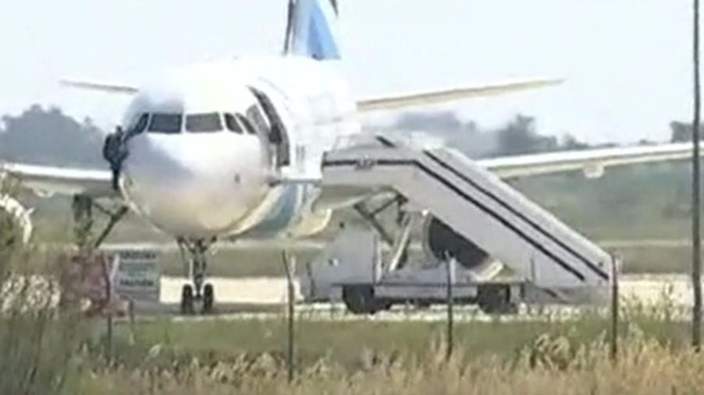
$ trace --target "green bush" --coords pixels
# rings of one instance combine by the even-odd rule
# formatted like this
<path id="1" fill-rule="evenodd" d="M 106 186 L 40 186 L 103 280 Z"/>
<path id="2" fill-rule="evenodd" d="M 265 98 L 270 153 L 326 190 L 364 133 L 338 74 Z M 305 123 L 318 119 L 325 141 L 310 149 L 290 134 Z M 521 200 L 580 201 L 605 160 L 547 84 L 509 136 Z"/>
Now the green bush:
<path id="1" fill-rule="evenodd" d="M 52 267 L 53 261 L 49 255 L 34 251 L 23 245 L 12 220 L 7 213 L 0 211 L 0 394 L 52 394 L 61 392 L 70 376 L 75 360 L 74 356 L 81 338 L 82 333 L 80 320 L 75 319 L 76 312 L 60 312 L 56 310 L 59 290 L 53 275 L 62 268 Z M 42 275 L 33 274 L 29 269 L 38 265 L 44 266 Z M 12 189 L 6 183 L 0 186 L 0 194 L 11 193 Z"/>

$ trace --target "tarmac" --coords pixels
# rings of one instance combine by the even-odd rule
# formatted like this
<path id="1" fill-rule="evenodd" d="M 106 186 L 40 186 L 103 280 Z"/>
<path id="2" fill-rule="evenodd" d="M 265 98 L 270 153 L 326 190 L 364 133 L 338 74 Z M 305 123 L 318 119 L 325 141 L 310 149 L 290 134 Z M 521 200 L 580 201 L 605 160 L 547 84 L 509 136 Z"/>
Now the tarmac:
<path id="1" fill-rule="evenodd" d="M 211 278 L 207 280 L 214 285 L 216 297 L 216 308 L 214 314 L 206 315 L 183 316 L 179 314 L 179 305 L 181 286 L 186 283 L 186 279 L 175 277 L 162 277 L 159 303 L 137 303 L 136 313 L 139 320 L 147 320 L 163 318 L 178 321 L 222 319 L 226 320 L 249 319 L 266 319 L 283 317 L 286 307 L 287 284 L 285 278 Z M 670 306 L 680 314 L 689 310 L 692 304 L 691 285 L 686 275 L 625 275 L 618 281 L 622 301 L 646 308 L 661 306 Z M 319 303 L 315 304 L 305 304 L 298 302 L 296 309 L 298 315 L 307 319 L 322 320 L 370 320 L 397 321 L 408 320 L 437 321 L 446 319 L 446 307 L 439 305 L 424 309 L 406 306 L 397 306 L 389 311 L 380 312 L 373 316 L 359 316 L 348 313 L 342 304 Z M 569 319 L 584 311 L 584 307 L 556 305 L 550 306 L 522 306 L 519 315 L 498 317 L 483 314 L 474 306 L 465 306 L 457 305 L 455 317 L 459 321 L 520 321 Z M 606 305 L 597 308 L 605 309 Z"/>

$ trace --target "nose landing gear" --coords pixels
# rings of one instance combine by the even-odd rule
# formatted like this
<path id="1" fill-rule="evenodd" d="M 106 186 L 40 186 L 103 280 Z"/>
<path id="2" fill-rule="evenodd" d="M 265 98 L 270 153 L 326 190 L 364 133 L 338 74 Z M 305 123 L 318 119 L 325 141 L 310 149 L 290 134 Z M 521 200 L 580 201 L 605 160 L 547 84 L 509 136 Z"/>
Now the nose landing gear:
<path id="1" fill-rule="evenodd" d="M 182 288 L 180 308 L 181 314 L 189 315 L 196 313 L 196 303 L 200 304 L 202 314 L 208 314 L 213 312 L 215 297 L 214 288 L 212 284 L 206 283 L 207 261 L 207 251 L 212 241 L 208 241 L 201 239 L 192 241 L 181 238 L 177 240 L 183 260 L 185 274 L 192 279 L 192 284 L 184 284 Z M 186 258 L 186 251 L 191 257 Z"/>

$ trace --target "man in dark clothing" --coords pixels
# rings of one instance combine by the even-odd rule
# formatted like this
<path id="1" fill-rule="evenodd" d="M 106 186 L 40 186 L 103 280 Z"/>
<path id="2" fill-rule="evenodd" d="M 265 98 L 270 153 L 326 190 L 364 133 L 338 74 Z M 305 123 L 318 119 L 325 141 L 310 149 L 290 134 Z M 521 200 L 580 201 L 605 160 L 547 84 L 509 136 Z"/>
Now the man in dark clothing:
<path id="1" fill-rule="evenodd" d="M 121 127 L 119 125 L 113 133 L 108 135 L 105 139 L 103 149 L 103 156 L 110 165 L 112 176 L 112 186 L 115 191 L 119 191 L 119 177 L 122 165 L 122 163 L 127 156 L 127 151 L 124 139 L 124 133 Z"/>

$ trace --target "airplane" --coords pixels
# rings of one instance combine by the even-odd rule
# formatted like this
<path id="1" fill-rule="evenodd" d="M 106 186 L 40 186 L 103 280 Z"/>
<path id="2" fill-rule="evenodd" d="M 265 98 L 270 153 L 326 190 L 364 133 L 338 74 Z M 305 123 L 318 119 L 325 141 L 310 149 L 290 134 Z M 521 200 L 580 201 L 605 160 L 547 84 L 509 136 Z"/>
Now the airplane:
<path id="1" fill-rule="evenodd" d="M 337 2 L 333 0 L 289 0 L 283 52 L 278 56 L 240 57 L 226 61 L 196 64 L 165 71 L 162 78 L 142 87 L 71 80 L 62 82 L 70 87 L 131 96 L 131 101 L 122 119 L 120 131 L 106 150 L 106 158 L 115 172 L 11 163 L 0 164 L 0 174 L 19 178 L 23 185 L 37 192 L 73 196 L 77 217 L 89 215 L 98 198 L 119 203 L 121 209 L 113 214 L 103 237 L 127 210 L 137 213 L 171 237 L 190 255 L 190 282 L 182 287 L 181 311 L 194 312 L 194 303 L 201 300 L 203 313 L 212 311 L 216 294 L 212 285 L 206 281 L 208 248 L 220 238 L 241 239 L 255 232 L 300 239 L 314 235 L 326 227 L 331 217 L 331 208 L 316 210 L 313 204 L 320 195 L 321 164 L 327 151 L 353 146 L 364 134 L 358 115 L 366 112 L 408 108 L 559 85 L 562 80 L 538 79 L 390 95 L 382 97 L 355 99 L 339 67 L 343 59 L 339 42 Z M 475 163 L 504 179 L 558 172 L 589 170 L 598 174 L 607 166 L 691 158 L 691 144 L 670 144 L 659 146 L 630 147 L 529 155 L 479 160 Z M 342 199 L 335 209 L 343 207 L 346 200 L 358 203 L 359 199 Z"/>

